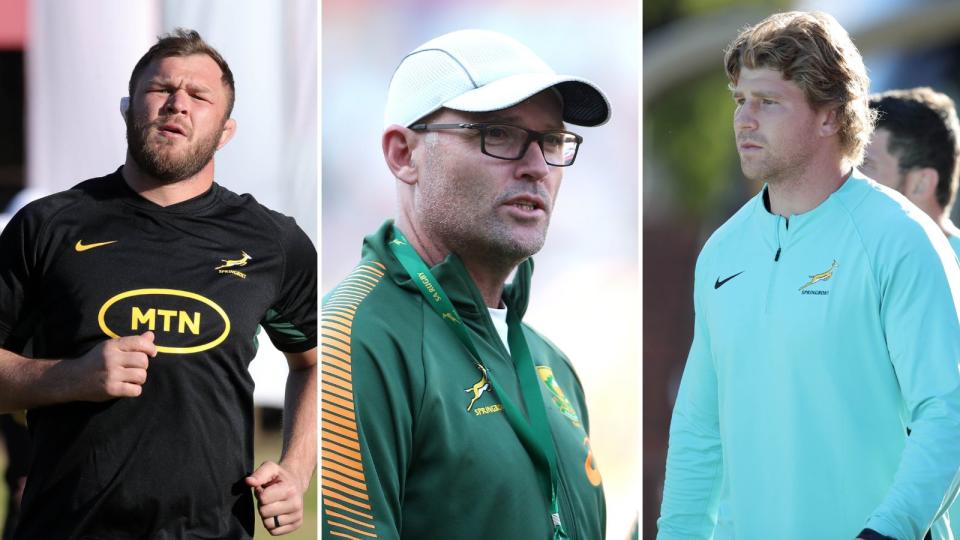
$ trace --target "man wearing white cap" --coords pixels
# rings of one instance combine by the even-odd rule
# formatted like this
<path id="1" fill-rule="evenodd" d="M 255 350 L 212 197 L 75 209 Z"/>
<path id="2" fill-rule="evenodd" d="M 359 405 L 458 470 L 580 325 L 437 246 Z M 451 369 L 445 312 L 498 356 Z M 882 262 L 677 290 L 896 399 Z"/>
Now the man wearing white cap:
<path id="1" fill-rule="evenodd" d="M 442 35 L 409 53 L 397 67 L 389 88 L 382 141 L 385 162 L 397 180 L 398 215 L 365 240 L 359 266 L 325 297 L 323 307 L 322 403 L 323 537 L 544 539 L 604 537 L 605 507 L 601 479 L 590 447 L 588 418 L 581 386 L 567 358 L 548 341 L 520 321 L 527 307 L 533 255 L 542 247 L 564 169 L 573 164 L 583 137 L 566 130 L 564 122 L 593 127 L 607 122 L 611 111 L 605 95 L 589 80 L 557 74 L 524 45 L 496 32 L 469 30 Z"/>

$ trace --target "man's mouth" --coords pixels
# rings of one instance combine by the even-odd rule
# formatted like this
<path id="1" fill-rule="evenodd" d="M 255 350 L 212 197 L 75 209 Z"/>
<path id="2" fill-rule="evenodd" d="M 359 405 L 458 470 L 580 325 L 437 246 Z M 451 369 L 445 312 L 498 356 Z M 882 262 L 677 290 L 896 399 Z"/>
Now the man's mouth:
<path id="1" fill-rule="evenodd" d="M 158 127 L 158 131 L 164 134 L 171 135 L 178 135 L 183 137 L 187 136 L 185 129 L 176 124 L 171 124 L 167 123 L 169 124 L 164 124 Z"/>
<path id="2" fill-rule="evenodd" d="M 540 216 L 547 213 L 548 204 L 544 198 L 535 194 L 519 194 L 508 198 L 501 204 L 516 209 L 517 215 L 521 215 L 530 217 L 535 216 Z"/>

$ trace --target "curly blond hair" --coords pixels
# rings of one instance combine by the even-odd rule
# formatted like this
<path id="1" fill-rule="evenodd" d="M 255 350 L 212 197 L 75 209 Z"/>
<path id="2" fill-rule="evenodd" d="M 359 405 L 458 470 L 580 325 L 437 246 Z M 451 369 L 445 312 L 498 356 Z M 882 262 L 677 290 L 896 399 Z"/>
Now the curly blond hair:
<path id="1" fill-rule="evenodd" d="M 725 71 L 731 83 L 736 85 L 741 68 L 755 69 L 766 68 L 780 71 L 785 79 L 793 82 L 800 87 L 811 107 L 817 110 L 827 107 L 836 109 L 842 154 L 852 167 L 859 165 L 874 128 L 876 113 L 868 107 L 869 81 L 862 58 L 846 31 L 831 15 L 821 12 L 807 12 L 794 11 L 771 15 L 755 25 L 744 28 L 725 50 Z"/>

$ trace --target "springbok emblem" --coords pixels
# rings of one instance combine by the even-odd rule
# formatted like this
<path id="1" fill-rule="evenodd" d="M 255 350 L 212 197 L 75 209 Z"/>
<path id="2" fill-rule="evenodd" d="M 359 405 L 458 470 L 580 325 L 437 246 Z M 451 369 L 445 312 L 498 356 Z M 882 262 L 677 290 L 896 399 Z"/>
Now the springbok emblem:
<path id="1" fill-rule="evenodd" d="M 252 257 L 244 251 L 241 251 L 242 257 L 241 259 L 221 259 L 224 264 L 215 268 L 217 270 L 234 267 L 246 266 L 248 261 L 253 259 Z"/>
<path id="2" fill-rule="evenodd" d="M 827 271 L 813 275 L 809 276 L 810 280 L 805 284 L 799 288 L 800 291 L 820 281 L 825 281 L 830 279 L 834 271 L 838 266 L 837 260 L 833 260 L 831 267 Z"/>
<path id="3" fill-rule="evenodd" d="M 472 393 L 473 397 L 466 410 L 470 412 L 476 401 L 482 396 L 485 391 L 490 390 L 490 385 L 487 379 L 487 370 L 483 366 L 479 365 L 477 367 L 481 370 L 482 374 L 480 380 L 473 384 L 471 387 L 464 390 L 467 393 Z"/>

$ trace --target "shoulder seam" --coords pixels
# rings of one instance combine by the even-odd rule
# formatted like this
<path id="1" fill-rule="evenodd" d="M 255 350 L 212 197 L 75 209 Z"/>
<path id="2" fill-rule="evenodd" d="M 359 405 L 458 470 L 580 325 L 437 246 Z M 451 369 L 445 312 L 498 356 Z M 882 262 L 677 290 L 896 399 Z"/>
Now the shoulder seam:
<path id="1" fill-rule="evenodd" d="M 287 260 L 286 247 L 284 243 L 284 237 L 280 224 L 275 220 L 271 218 L 270 209 L 261 204 L 255 198 L 251 197 L 249 201 L 253 203 L 254 208 L 252 213 L 256 219 L 267 226 L 276 233 L 277 242 L 280 246 L 281 269 L 276 284 L 276 290 L 281 291 L 285 280 L 287 268 Z M 233 193 L 219 185 L 220 189 L 217 194 L 218 201 L 227 204 L 233 204 L 241 208 L 245 206 L 242 195 L 236 197 L 241 200 L 240 204 L 227 202 L 225 196 Z M 280 213 L 284 217 L 288 217 Z"/>
<path id="2" fill-rule="evenodd" d="M 879 277 L 876 271 L 874 261 L 861 232 L 860 224 L 854 218 L 853 211 L 856 207 L 860 206 L 863 202 L 870 195 L 869 192 L 866 196 L 860 197 L 855 206 L 851 207 L 847 205 L 843 199 L 838 197 L 837 201 L 852 226 L 860 245 L 860 247 L 864 254 L 872 278 L 869 282 L 873 284 L 874 293 L 879 300 L 881 296 L 881 287 L 878 281 Z"/>

